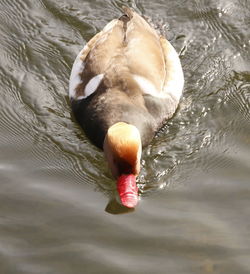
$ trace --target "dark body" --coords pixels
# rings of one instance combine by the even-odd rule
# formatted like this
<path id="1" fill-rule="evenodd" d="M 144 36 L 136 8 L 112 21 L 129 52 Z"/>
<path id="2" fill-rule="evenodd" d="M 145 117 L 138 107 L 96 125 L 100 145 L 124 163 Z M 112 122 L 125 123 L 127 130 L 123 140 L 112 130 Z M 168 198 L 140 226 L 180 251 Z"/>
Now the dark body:
<path id="1" fill-rule="evenodd" d="M 76 119 L 83 129 L 90 140 L 97 146 L 102 149 L 105 136 L 109 127 L 118 122 L 125 122 L 136 126 L 139 130 L 141 135 L 142 145 L 144 147 L 149 144 L 153 138 L 155 133 L 164 123 L 168 119 L 172 116 L 178 104 L 172 98 L 157 98 L 147 94 L 144 95 L 140 94 L 141 98 L 139 99 L 135 97 L 131 99 L 127 94 L 126 91 L 107 89 L 102 82 L 96 92 L 85 99 L 84 99 L 78 101 L 72 100 L 72 109 Z"/>

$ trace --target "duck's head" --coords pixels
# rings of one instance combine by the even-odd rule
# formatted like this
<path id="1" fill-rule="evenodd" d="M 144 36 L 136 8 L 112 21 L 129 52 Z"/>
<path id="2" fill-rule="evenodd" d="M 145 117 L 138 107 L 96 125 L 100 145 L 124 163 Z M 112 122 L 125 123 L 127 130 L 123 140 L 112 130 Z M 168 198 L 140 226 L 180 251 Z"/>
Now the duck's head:
<path id="1" fill-rule="evenodd" d="M 131 208 L 135 207 L 138 201 L 138 189 L 136 185 L 136 178 L 140 171 L 140 165 L 141 151 L 142 149 L 140 133 L 138 129 L 133 125 L 122 122 L 118 122 L 109 128 L 105 138 L 104 145 L 104 152 L 113 176 L 117 181 L 117 188 L 120 198 L 122 204 L 127 207 Z"/>

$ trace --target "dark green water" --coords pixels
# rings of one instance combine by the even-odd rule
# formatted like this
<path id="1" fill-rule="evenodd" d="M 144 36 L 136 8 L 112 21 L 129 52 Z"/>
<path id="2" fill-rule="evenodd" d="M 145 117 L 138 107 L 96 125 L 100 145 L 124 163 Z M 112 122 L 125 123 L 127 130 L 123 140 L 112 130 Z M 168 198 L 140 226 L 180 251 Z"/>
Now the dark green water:
<path id="1" fill-rule="evenodd" d="M 152 1 L 134 0 L 128 1 L 32 0 L 0 0 L 0 77 L 1 81 L 0 120 L 0 273 L 48 274 L 81 273 L 170 273 L 183 274 L 210 273 L 241 274 L 250 273 L 250 59 L 250 2 L 246 0 L 174 1 Z M 185 86 L 184 95 L 175 117 L 161 130 L 152 143 L 143 153 L 142 170 L 140 178 L 141 202 L 134 213 L 120 215 L 113 215 L 104 211 L 115 186 L 108 172 L 101 152 L 91 145 L 71 116 L 68 95 L 68 81 L 72 64 L 77 54 L 88 40 L 110 20 L 120 15 L 120 6 L 127 4 L 148 17 L 160 28 L 165 30 L 167 36 L 180 54 L 185 76 Z"/>

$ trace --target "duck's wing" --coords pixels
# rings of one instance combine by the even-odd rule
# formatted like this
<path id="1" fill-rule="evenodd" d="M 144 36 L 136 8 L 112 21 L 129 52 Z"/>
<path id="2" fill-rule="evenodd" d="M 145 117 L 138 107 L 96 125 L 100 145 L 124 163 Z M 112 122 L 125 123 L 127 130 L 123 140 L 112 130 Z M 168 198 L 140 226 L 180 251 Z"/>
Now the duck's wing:
<path id="1" fill-rule="evenodd" d="M 109 64 L 111 59 L 117 50 L 120 46 L 122 39 L 122 27 L 123 25 L 121 21 L 117 19 L 114 19 L 106 25 L 104 29 L 95 35 L 85 46 L 80 52 L 76 58 L 71 71 L 69 86 L 69 95 L 71 99 L 77 100 L 88 97 L 92 93 L 93 93 L 100 83 Z"/>
<path id="2" fill-rule="evenodd" d="M 166 72 L 164 53 L 162 49 L 159 35 L 156 32 L 140 15 L 128 9 L 125 9 L 130 16 L 130 20 L 127 25 L 126 36 L 126 48 L 124 53 L 126 57 L 128 64 L 129 69 L 134 80 L 139 84 L 143 91 L 144 91 L 147 85 L 149 87 L 146 89 L 154 88 L 156 92 L 160 92 L 162 89 L 164 84 Z"/>
<path id="3" fill-rule="evenodd" d="M 123 85 L 122 89 L 124 89 L 124 82 L 126 82 L 127 88 L 136 86 L 144 94 L 149 94 L 156 97 L 164 97 L 175 96 L 179 98 L 182 92 L 183 82 L 183 75 L 181 66 L 178 55 L 167 40 L 159 36 L 156 32 L 140 15 L 128 8 L 124 8 L 124 15 L 119 18 L 112 21 L 100 32 L 91 39 L 77 57 L 72 69 L 70 81 L 70 97 L 76 99 L 86 98 L 95 91 L 104 79 L 107 87 Z"/>
<path id="4" fill-rule="evenodd" d="M 169 41 L 162 36 L 159 36 L 153 28 L 140 16 L 136 13 L 132 12 L 132 17 L 128 25 L 126 35 L 128 43 L 126 50 L 126 56 L 129 63 L 129 67 L 134 79 L 144 93 L 154 96 L 154 97 L 167 98 L 171 97 L 176 102 L 178 102 L 182 94 L 184 83 L 184 78 L 182 68 L 179 57 L 176 51 Z"/>

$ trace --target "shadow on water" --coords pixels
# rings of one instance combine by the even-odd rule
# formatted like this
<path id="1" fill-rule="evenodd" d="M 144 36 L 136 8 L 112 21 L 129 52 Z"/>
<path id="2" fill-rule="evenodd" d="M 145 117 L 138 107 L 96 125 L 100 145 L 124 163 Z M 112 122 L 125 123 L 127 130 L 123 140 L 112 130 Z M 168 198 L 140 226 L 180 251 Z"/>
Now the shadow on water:
<path id="1" fill-rule="evenodd" d="M 73 273 L 80 273 L 85 266 L 91 274 L 103 271 L 107 273 L 221 273 L 249 273 L 249 197 L 250 160 L 249 155 L 250 114 L 249 21 L 250 7 L 247 1 L 214 1 L 167 1 L 160 0 L 147 2 L 142 0 L 120 1 L 103 1 L 3 0 L 0 4 L 0 31 L 1 35 L 0 58 L 1 99 L 0 104 L 0 176 L 1 180 L 0 195 L 0 233 L 1 253 L 0 273 Z M 115 184 L 108 170 L 102 153 L 90 143 L 72 117 L 67 91 L 70 72 L 75 57 L 87 41 L 112 19 L 118 17 L 124 4 L 130 6 L 148 18 L 164 33 L 179 52 L 185 76 L 185 87 L 183 97 L 175 115 L 158 133 L 150 145 L 143 151 L 142 168 L 138 183 L 140 189 L 141 203 L 133 213 L 119 216 L 104 213 L 103 209 L 112 214 L 124 213 L 124 209 L 117 204 L 115 197 Z"/>

